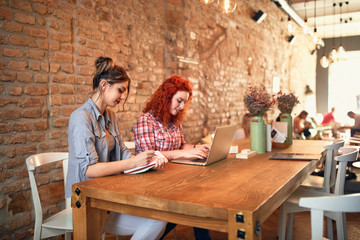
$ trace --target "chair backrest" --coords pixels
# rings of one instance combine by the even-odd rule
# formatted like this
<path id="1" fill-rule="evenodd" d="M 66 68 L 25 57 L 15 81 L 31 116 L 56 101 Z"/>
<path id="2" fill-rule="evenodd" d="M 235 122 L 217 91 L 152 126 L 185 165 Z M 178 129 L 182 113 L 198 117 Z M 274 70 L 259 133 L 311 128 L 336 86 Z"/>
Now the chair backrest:
<path id="1" fill-rule="evenodd" d="M 63 161 L 64 185 L 65 186 L 66 177 L 67 173 L 68 159 L 68 152 L 50 152 L 48 153 L 42 153 L 30 156 L 31 157 L 26 158 L 26 163 L 28 171 L 29 177 L 32 196 L 35 213 L 35 229 L 39 229 L 43 221 L 43 214 L 42 210 L 41 203 L 35 178 L 34 171 L 39 167 L 43 165 L 60 161 Z M 71 207 L 66 201 L 66 208 Z"/>
<path id="2" fill-rule="evenodd" d="M 311 223 L 312 239 L 314 240 L 319 239 L 323 239 L 323 221 L 324 211 L 343 212 L 360 212 L 360 192 L 355 194 L 344 195 L 338 196 L 314 197 L 304 198 L 300 198 L 299 206 L 309 208 L 311 209 Z"/>
<path id="3" fill-rule="evenodd" d="M 349 147 L 343 147 L 338 150 L 342 151 L 342 155 L 335 157 L 335 161 L 339 162 L 338 163 L 338 168 L 335 185 L 335 189 L 334 194 L 337 195 L 343 195 L 344 193 L 345 180 L 346 174 L 346 170 L 348 162 L 351 162 L 356 160 L 358 156 L 359 151 L 357 148 Z"/>
<path id="4" fill-rule="evenodd" d="M 334 141 L 333 144 L 327 145 L 323 147 L 327 150 L 326 155 L 325 165 L 324 174 L 324 181 L 323 185 L 325 190 L 325 192 L 330 193 L 330 189 L 334 186 L 335 181 L 336 169 L 336 163 L 334 159 L 338 154 L 338 152 L 339 148 L 344 146 L 345 142 L 343 141 Z"/>

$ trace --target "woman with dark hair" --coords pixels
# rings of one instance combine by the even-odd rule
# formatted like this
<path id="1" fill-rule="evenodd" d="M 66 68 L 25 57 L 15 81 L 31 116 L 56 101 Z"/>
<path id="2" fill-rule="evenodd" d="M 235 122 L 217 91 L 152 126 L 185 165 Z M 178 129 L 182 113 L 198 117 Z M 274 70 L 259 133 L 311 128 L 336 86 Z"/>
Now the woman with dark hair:
<path id="1" fill-rule="evenodd" d="M 111 58 L 100 57 L 95 61 L 96 71 L 93 80 L 93 93 L 86 103 L 72 113 L 70 117 L 68 130 L 69 162 L 65 194 L 66 199 L 72 196 L 72 191 L 71 186 L 76 183 L 97 177 L 101 177 L 115 174 L 119 174 L 126 170 L 145 165 L 154 160 L 154 150 L 142 152 L 134 157 L 124 144 L 114 112 L 107 107 L 114 107 L 122 101 L 125 103 L 130 89 L 130 79 L 124 69 L 114 64 Z M 104 231 L 120 235 L 132 235 L 132 240 L 139 240 L 158 239 L 164 231 L 165 222 L 133 216 L 125 214 L 113 213 Z M 166 157 L 158 157 L 156 160 L 156 168 L 162 168 L 167 162 Z"/>
<path id="2" fill-rule="evenodd" d="M 170 160 L 183 158 L 192 159 L 205 158 L 209 150 L 209 145 L 205 144 L 201 145 L 193 144 L 186 144 L 181 123 L 184 121 L 186 110 L 190 103 L 192 98 L 192 88 L 191 84 L 188 80 L 177 75 L 172 75 L 162 83 L 151 97 L 143 111 L 144 113 L 139 118 L 134 128 L 134 139 L 137 150 L 158 150 Z M 207 229 L 194 228 L 194 231 L 196 239 L 210 239 L 209 232 Z M 177 225 L 169 223 L 162 238 Z"/>

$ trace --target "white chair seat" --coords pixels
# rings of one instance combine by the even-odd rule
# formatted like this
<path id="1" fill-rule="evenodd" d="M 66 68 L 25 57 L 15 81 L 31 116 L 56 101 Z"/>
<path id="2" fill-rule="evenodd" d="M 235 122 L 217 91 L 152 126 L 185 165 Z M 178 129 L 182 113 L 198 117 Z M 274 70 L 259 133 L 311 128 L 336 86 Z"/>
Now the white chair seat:
<path id="1" fill-rule="evenodd" d="M 55 214 L 43 221 L 43 222 L 42 226 L 48 228 L 54 228 L 72 231 L 73 227 L 72 214 L 72 208 L 67 208 Z"/>
<path id="2" fill-rule="evenodd" d="M 318 190 L 323 190 L 324 188 L 324 177 L 317 176 L 311 175 L 309 175 L 302 183 L 300 187 L 307 187 L 316 188 Z"/>

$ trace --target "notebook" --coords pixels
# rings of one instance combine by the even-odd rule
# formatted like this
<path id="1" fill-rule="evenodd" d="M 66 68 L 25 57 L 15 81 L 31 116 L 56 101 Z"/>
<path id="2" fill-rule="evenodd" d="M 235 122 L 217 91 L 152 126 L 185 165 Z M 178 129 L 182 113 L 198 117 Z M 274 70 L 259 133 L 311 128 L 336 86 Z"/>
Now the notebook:
<path id="1" fill-rule="evenodd" d="M 274 153 L 269 159 L 287 160 L 320 160 L 322 156 L 321 154 L 317 154 L 299 153 Z"/>
<path id="2" fill-rule="evenodd" d="M 237 127 L 236 125 L 226 125 L 228 126 L 217 127 L 215 131 L 214 138 L 212 142 L 208 156 L 204 159 L 195 159 L 191 160 L 187 159 L 179 159 L 173 160 L 170 162 L 174 163 L 178 163 L 205 166 L 216 162 L 227 158 L 231 146 L 235 131 Z"/>

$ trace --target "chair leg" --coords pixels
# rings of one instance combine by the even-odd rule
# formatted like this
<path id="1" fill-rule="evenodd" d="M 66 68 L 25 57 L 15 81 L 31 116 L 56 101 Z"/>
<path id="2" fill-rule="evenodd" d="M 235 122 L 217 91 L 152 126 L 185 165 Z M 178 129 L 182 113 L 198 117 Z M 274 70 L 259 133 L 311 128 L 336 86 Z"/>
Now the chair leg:
<path id="1" fill-rule="evenodd" d="M 333 219 L 326 217 L 327 238 L 331 240 L 333 240 L 333 231 L 332 220 Z"/>
<path id="2" fill-rule="evenodd" d="M 345 213 L 338 213 L 337 216 L 336 224 L 337 234 L 337 239 L 340 240 L 345 240 L 347 239 L 346 222 Z"/>
<path id="3" fill-rule="evenodd" d="M 287 235 L 286 239 L 288 240 L 292 240 L 293 236 L 293 232 L 294 220 L 294 213 L 290 213 L 289 216 L 287 231 Z"/>
<path id="4" fill-rule="evenodd" d="M 278 239 L 281 240 L 285 240 L 286 226 L 286 220 L 287 215 L 284 208 L 284 204 L 283 203 L 280 207 L 280 210 L 278 224 Z"/>
<path id="5" fill-rule="evenodd" d="M 72 238 L 71 237 L 72 233 L 70 232 L 66 232 L 65 235 L 65 240 L 71 240 Z"/>

